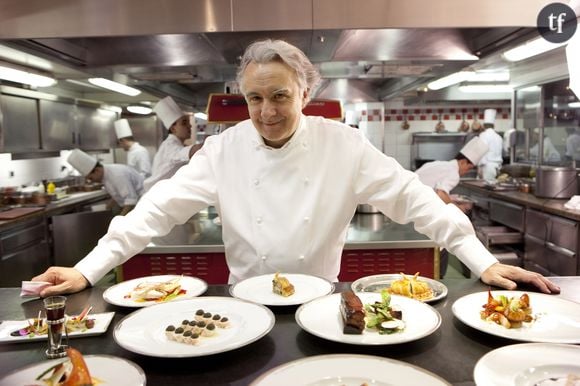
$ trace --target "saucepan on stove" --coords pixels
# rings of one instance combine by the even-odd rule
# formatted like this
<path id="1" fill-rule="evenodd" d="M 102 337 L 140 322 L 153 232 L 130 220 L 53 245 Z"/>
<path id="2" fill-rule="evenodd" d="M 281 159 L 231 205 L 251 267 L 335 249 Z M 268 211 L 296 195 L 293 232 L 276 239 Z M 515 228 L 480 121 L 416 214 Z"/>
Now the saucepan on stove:
<path id="1" fill-rule="evenodd" d="M 535 196 L 543 198 L 566 199 L 578 194 L 578 171 L 572 167 L 558 167 L 542 166 L 537 168 L 536 173 L 536 177 Z"/>

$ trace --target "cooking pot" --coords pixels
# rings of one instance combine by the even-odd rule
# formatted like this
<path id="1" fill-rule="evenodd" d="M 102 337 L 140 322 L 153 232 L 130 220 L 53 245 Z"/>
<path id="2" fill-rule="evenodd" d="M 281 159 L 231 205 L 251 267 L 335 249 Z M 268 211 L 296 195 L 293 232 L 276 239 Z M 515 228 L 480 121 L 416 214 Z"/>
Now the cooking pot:
<path id="1" fill-rule="evenodd" d="M 578 194 L 578 173 L 576 169 L 571 167 L 554 167 L 542 166 L 537 168 L 536 173 L 536 177 L 535 196 L 543 198 L 551 198 L 566 199 Z"/>
<path id="2" fill-rule="evenodd" d="M 371 205 L 367 204 L 359 204 L 356 211 L 359 213 L 380 213 L 380 211 L 375 207 Z"/>

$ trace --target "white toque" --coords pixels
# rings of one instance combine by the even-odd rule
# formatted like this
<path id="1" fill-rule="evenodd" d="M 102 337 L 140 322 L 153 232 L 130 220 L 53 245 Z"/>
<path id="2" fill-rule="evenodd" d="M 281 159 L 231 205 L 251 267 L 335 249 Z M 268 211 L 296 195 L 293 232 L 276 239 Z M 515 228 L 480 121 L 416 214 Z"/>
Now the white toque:
<path id="1" fill-rule="evenodd" d="M 126 137 L 130 137 L 133 135 L 129 123 L 127 119 L 121 119 L 114 122 L 115 133 L 118 140 Z"/>
<path id="2" fill-rule="evenodd" d="M 92 157 L 88 154 L 78 149 L 74 149 L 68 157 L 67 162 L 70 164 L 84 176 L 86 176 L 93 170 L 97 163 L 97 159 Z"/>
<path id="3" fill-rule="evenodd" d="M 154 107 L 153 110 L 161 120 L 166 128 L 168 129 L 180 118 L 185 115 L 176 103 L 172 98 L 168 96 L 159 101 Z"/>
<path id="4" fill-rule="evenodd" d="M 494 124 L 495 122 L 497 111 L 494 109 L 486 109 L 484 112 L 484 123 Z"/>
<path id="5" fill-rule="evenodd" d="M 464 155 L 472 164 L 477 165 L 483 156 L 488 152 L 489 148 L 486 142 L 479 138 L 480 137 L 475 137 L 466 144 L 459 152 Z"/>

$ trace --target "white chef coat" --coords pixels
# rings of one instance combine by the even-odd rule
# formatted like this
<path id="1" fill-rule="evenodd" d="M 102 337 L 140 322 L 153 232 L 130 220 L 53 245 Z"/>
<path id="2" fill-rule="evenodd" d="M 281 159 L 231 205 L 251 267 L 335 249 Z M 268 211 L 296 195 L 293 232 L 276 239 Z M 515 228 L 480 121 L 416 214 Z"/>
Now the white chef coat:
<path id="1" fill-rule="evenodd" d="M 147 191 L 158 181 L 172 177 L 178 169 L 186 164 L 189 160 L 189 153 L 191 146 L 184 146 L 182 142 L 174 135 L 170 133 L 167 138 L 163 141 L 154 157 L 151 176 L 146 179 L 144 183 L 145 192 Z"/>
<path id="2" fill-rule="evenodd" d="M 436 190 L 441 190 L 449 194 L 451 190 L 455 188 L 460 183 L 459 165 L 457 160 L 454 159 L 449 161 L 434 161 L 423 164 L 420 168 L 415 171 L 422 183 Z"/>
<path id="3" fill-rule="evenodd" d="M 549 137 L 545 136 L 543 143 L 543 160 L 550 162 L 557 162 L 561 161 L 561 155 L 555 147 Z M 539 148 L 539 144 L 537 143 L 530 148 L 530 156 L 534 158 L 538 157 Z"/>
<path id="4" fill-rule="evenodd" d="M 105 164 L 103 166 L 104 170 L 103 181 L 102 181 L 106 191 L 117 204 L 121 207 L 136 204 L 143 193 L 143 184 L 144 178 L 133 168 L 126 165 L 118 164 Z"/>
<path id="5" fill-rule="evenodd" d="M 580 134 L 576 131 L 575 131 L 566 138 L 566 156 L 570 157 L 571 159 L 580 160 Z"/>
<path id="6" fill-rule="evenodd" d="M 145 178 L 150 177 L 152 170 L 150 156 L 148 150 L 137 142 L 134 142 L 129 149 L 127 153 L 127 164 L 137 170 L 137 172 Z"/>
<path id="7" fill-rule="evenodd" d="M 203 148 L 194 155 L 188 165 L 182 168 L 170 179 L 161 181 L 142 197 L 135 209 L 125 216 L 115 218 L 95 249 L 75 266 L 92 284 L 108 271 L 142 250 L 153 236 L 166 234 L 176 224 L 184 223 L 195 213 L 210 205 L 215 206 L 221 218 L 224 244 L 231 282 L 275 271 L 305 273 L 336 281 L 339 273 L 341 256 L 349 224 L 358 204 L 365 203 L 375 206 L 397 223 L 415 222 L 415 228 L 455 254 L 477 275 L 497 261 L 478 240 L 469 219 L 454 205 L 445 205 L 432 189 L 422 184 L 414 173 L 406 170 L 394 159 L 377 150 L 358 130 L 341 123 L 319 117 L 301 116 L 299 127 L 293 136 L 282 148 L 267 147 L 249 119 L 205 140 Z"/>
<path id="8" fill-rule="evenodd" d="M 503 161 L 502 155 L 503 141 L 501 136 L 492 128 L 487 128 L 478 136 L 488 145 L 489 149 L 488 152 L 482 157 L 478 164 L 482 178 L 486 180 L 495 180 L 495 179 Z"/>

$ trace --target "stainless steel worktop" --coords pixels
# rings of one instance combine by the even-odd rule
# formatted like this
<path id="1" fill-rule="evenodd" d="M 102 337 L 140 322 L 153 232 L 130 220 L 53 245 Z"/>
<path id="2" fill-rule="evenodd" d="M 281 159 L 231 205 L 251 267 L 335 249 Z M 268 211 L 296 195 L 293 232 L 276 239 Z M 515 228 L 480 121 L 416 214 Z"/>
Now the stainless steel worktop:
<path id="1" fill-rule="evenodd" d="M 392 222 L 385 216 L 379 213 L 373 214 L 367 214 L 355 213 L 349 227 L 344 250 L 365 249 L 397 249 L 420 248 L 434 248 L 438 245 L 423 235 L 414 230 L 412 223 L 403 225 Z M 193 216 L 187 223 L 174 229 L 171 234 L 171 244 L 163 240 L 155 239 L 141 253 L 147 254 L 166 253 L 215 252 L 224 252 L 221 226 L 216 224 L 217 215 L 215 208 L 211 207 Z"/>

